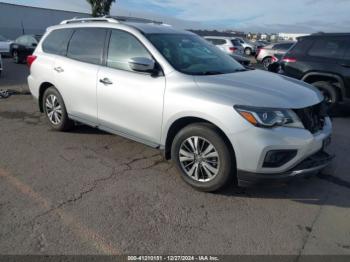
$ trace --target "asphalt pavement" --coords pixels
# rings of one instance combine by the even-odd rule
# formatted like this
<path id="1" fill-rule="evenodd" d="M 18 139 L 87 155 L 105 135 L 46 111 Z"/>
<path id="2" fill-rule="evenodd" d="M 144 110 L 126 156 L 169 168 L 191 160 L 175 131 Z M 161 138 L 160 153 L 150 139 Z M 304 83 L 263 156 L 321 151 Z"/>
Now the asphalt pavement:
<path id="1" fill-rule="evenodd" d="M 350 110 L 345 107 L 341 117 L 333 118 L 334 134 L 330 151 L 337 156 L 333 164 L 320 175 L 296 180 L 289 184 L 259 188 L 240 189 L 233 186 L 214 194 L 197 192 L 184 183 L 171 163 L 163 159 L 159 151 L 120 137 L 81 125 L 67 133 L 59 133 L 51 130 L 29 94 L 25 79 L 28 73 L 26 65 L 15 65 L 10 59 L 4 59 L 4 73 L 0 79 L 0 88 L 17 90 L 21 93 L 0 101 L 0 254 L 142 254 L 146 255 L 165 254 L 288 254 L 296 255 L 309 254 L 350 254 Z"/>

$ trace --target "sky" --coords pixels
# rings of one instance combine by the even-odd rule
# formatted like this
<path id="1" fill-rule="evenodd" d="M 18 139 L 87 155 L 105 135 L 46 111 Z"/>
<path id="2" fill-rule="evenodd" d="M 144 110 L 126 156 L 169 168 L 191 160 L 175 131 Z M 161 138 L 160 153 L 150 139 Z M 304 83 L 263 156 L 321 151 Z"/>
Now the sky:
<path id="1" fill-rule="evenodd" d="M 281 32 L 292 33 L 335 32 L 350 32 L 350 0 L 116 0 L 111 12 L 112 15 L 129 15 L 137 17 L 142 17 L 159 20 L 186 29 L 229 29 L 243 31 L 275 33 Z M 90 12 L 90 7 L 86 0 L 0 0 L 2 2 L 73 11 L 84 12 Z"/>

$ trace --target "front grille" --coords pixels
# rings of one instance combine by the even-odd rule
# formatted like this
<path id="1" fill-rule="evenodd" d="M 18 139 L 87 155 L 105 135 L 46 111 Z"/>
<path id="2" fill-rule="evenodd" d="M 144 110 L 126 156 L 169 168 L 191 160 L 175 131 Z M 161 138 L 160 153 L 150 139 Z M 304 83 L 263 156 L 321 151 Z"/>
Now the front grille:
<path id="1" fill-rule="evenodd" d="M 311 132 L 313 134 L 314 134 L 322 130 L 325 124 L 325 119 L 328 114 L 328 107 L 325 102 L 322 102 L 322 103 L 309 107 L 301 109 L 296 109 L 294 110 L 295 112 L 299 117 L 303 124 L 305 128 Z"/>

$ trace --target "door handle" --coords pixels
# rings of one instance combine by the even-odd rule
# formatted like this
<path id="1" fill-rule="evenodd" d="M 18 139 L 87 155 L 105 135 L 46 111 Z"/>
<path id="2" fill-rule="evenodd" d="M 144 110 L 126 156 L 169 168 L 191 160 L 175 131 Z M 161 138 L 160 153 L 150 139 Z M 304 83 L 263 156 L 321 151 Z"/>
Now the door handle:
<path id="1" fill-rule="evenodd" d="M 55 67 L 54 70 L 59 73 L 65 72 L 64 71 L 64 69 L 60 67 Z"/>
<path id="2" fill-rule="evenodd" d="M 100 79 L 99 82 L 105 85 L 111 85 L 114 83 L 112 81 L 107 78 L 102 78 L 104 79 Z"/>
<path id="3" fill-rule="evenodd" d="M 350 64 L 341 64 L 341 66 L 346 68 L 350 68 Z"/>

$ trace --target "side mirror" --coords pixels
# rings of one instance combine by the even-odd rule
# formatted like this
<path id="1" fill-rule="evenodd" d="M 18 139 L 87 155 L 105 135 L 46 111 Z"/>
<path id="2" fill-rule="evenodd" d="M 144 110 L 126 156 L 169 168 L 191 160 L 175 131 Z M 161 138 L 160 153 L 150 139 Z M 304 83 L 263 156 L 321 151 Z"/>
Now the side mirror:
<path id="1" fill-rule="evenodd" d="M 131 58 L 128 62 L 128 63 L 130 67 L 133 71 L 142 72 L 153 72 L 155 69 L 155 61 L 152 59 L 151 59 L 144 57 L 134 57 L 136 58 Z"/>
<path id="2" fill-rule="evenodd" d="M 32 43 L 32 47 L 37 47 L 38 44 L 36 43 Z"/>
<path id="3" fill-rule="evenodd" d="M 269 72 L 278 73 L 280 71 L 280 67 L 281 67 L 280 63 L 276 62 L 273 63 L 268 66 L 268 70 Z"/>

